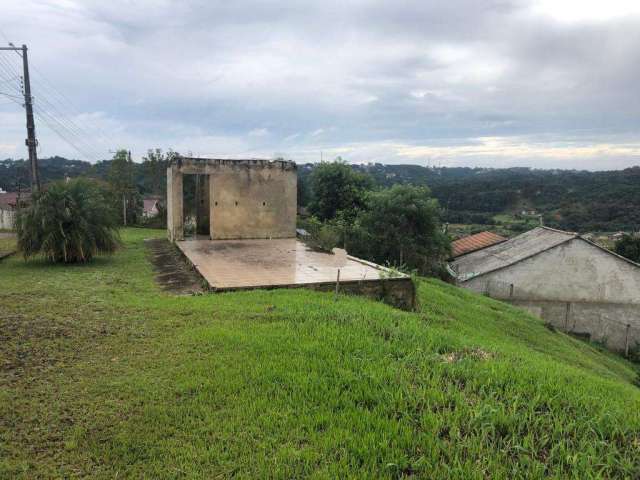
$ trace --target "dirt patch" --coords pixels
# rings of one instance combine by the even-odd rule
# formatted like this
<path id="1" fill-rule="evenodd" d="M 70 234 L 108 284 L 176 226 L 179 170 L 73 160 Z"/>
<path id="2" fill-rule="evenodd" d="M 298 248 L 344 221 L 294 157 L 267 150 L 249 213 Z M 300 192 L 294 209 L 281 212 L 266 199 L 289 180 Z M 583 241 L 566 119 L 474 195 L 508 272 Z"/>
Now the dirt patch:
<path id="1" fill-rule="evenodd" d="M 145 241 L 147 247 L 149 252 L 149 256 L 156 273 L 156 280 L 163 290 L 179 295 L 190 295 L 200 293 L 204 291 L 202 278 L 185 260 L 179 251 L 166 239 L 150 239 Z"/>
<path id="2" fill-rule="evenodd" d="M 94 350 L 101 338 L 115 333 L 115 328 L 103 322 L 85 322 L 79 329 L 77 319 L 73 317 L 53 316 L 34 316 L 15 313 L 0 316 L 0 382 L 13 383 L 31 377 L 41 377 L 51 371 L 74 362 L 89 350 Z"/>
<path id="3" fill-rule="evenodd" d="M 464 359 L 483 360 L 487 360 L 494 357 L 496 355 L 494 353 L 483 350 L 479 348 L 466 348 L 460 351 L 451 352 L 441 355 L 442 359 L 447 363 L 455 363 Z"/>

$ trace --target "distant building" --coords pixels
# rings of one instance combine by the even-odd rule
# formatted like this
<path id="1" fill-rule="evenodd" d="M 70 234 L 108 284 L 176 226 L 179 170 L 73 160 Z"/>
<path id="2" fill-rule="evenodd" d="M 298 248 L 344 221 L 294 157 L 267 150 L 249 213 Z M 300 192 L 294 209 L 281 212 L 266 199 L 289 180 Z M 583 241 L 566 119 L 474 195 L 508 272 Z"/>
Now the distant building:
<path id="1" fill-rule="evenodd" d="M 20 203 L 26 201 L 30 197 L 30 193 L 24 192 L 5 192 L 3 190 L 0 194 L 0 230 L 13 230 L 15 227 L 15 217 L 17 209 Z"/>
<path id="2" fill-rule="evenodd" d="M 461 238 L 452 242 L 452 258 L 456 258 L 466 254 L 480 250 L 496 244 L 501 243 L 508 239 L 492 232 L 485 231 L 479 233 Z"/>
<path id="3" fill-rule="evenodd" d="M 561 231 L 545 227 L 539 227 L 506 241 L 456 258 L 448 266 L 460 286 L 521 306 L 560 329 L 586 335 L 592 339 L 604 343 L 611 349 L 620 350 L 633 347 L 640 342 L 640 265 L 616 254 L 575 233 Z"/>
<path id="4" fill-rule="evenodd" d="M 161 200 L 160 197 L 146 197 L 143 201 L 143 218 L 150 218 L 154 217 L 158 215 L 160 211 L 160 204 Z"/>

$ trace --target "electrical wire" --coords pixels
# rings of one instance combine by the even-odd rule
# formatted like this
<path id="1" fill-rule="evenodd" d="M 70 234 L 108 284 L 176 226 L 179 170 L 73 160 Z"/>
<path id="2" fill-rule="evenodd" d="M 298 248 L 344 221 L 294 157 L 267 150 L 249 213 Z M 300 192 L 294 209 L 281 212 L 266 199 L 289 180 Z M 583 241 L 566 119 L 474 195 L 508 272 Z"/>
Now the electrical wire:
<path id="1" fill-rule="evenodd" d="M 90 142 L 83 137 L 81 133 L 75 132 L 57 118 L 56 116 L 36 105 L 34 108 L 34 114 L 37 113 L 39 118 L 50 128 L 60 135 L 64 135 L 64 140 L 68 142 L 72 141 L 72 146 L 77 150 L 82 152 L 85 157 L 98 162 L 100 155 L 91 145 Z"/>
<path id="2" fill-rule="evenodd" d="M 75 140 L 69 137 L 70 136 L 57 125 L 39 111 L 35 111 L 34 115 L 54 132 L 63 140 L 73 148 L 84 157 L 89 158 L 94 157 L 89 153 L 84 150 L 84 148 L 77 145 Z"/>
<path id="3" fill-rule="evenodd" d="M 107 153 L 109 141 L 100 129 L 89 119 L 83 119 L 84 126 L 80 126 L 73 118 L 82 115 L 72 102 L 53 85 L 38 68 L 32 65 L 31 70 L 36 74 L 31 76 L 32 86 L 32 103 L 34 107 L 34 113 L 38 110 L 38 117 L 59 136 L 76 150 L 95 161 L 101 160 L 107 157 L 92 139 L 98 137 Z M 20 79 L 22 78 L 15 66 L 6 58 L 0 55 L 0 73 L 4 72 L 3 77 L 5 81 L 15 78 Z M 24 94 L 21 90 L 22 84 L 13 86 L 17 93 Z M 94 134 L 84 127 L 87 125 L 93 129 Z M 13 51 L 21 58 L 22 56 L 18 50 Z M 9 43 L 7 36 L 3 35 Z"/>

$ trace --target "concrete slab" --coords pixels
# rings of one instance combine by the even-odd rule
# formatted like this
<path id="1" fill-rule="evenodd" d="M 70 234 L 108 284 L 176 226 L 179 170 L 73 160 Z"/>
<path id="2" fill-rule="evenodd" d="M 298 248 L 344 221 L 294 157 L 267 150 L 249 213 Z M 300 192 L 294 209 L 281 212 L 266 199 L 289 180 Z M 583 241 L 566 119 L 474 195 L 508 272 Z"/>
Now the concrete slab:
<path id="1" fill-rule="evenodd" d="M 340 268 L 340 282 L 379 282 L 381 278 L 389 278 L 388 269 L 348 256 L 339 266 L 335 255 L 310 250 L 303 242 L 293 239 L 251 240 L 188 240 L 176 242 L 178 247 L 212 288 L 217 290 L 251 288 L 313 285 L 336 282 L 338 268 Z"/>

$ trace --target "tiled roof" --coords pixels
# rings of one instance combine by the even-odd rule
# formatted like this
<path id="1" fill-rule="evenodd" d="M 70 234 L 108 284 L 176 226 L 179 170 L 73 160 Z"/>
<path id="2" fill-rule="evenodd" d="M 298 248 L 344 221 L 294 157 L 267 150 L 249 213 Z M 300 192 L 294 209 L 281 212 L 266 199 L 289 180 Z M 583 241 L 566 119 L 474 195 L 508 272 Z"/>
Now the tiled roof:
<path id="1" fill-rule="evenodd" d="M 472 252 L 500 243 L 506 241 L 506 238 L 491 232 L 485 231 L 480 233 L 465 237 L 452 242 L 452 257 L 457 257 Z"/>
<path id="2" fill-rule="evenodd" d="M 18 196 L 24 201 L 28 200 L 30 194 L 25 192 L 20 193 L 16 192 L 4 192 L 0 194 L 0 208 L 5 209 L 12 209 L 16 207 Z"/>
<path id="3" fill-rule="evenodd" d="M 158 203 L 158 199 L 154 198 L 144 198 L 143 201 L 143 208 L 144 212 L 148 213 L 152 211 L 155 207 L 156 209 L 156 204 Z"/>
<path id="4" fill-rule="evenodd" d="M 579 237 L 576 233 L 566 232 L 545 227 L 538 227 L 508 240 L 469 254 L 456 258 L 450 265 L 459 280 L 464 281 L 495 270 L 503 268 L 569 241 Z"/>

